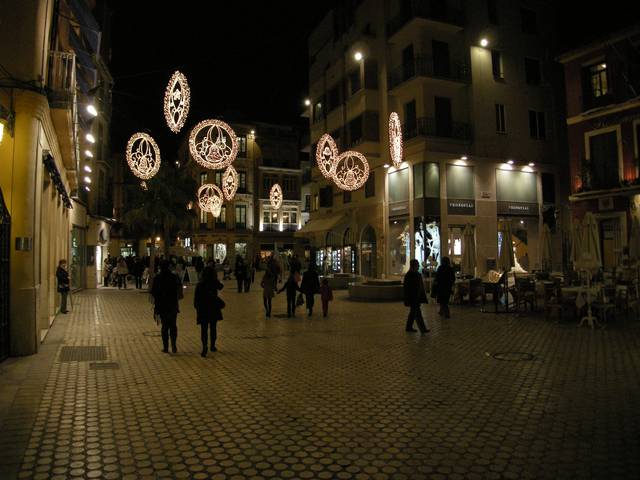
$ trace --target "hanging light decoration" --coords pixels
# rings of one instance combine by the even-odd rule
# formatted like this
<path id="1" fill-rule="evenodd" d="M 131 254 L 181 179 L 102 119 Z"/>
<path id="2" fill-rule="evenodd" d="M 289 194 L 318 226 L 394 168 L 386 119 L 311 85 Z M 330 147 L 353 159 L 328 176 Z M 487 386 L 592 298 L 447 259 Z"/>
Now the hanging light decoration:
<path id="1" fill-rule="evenodd" d="M 279 184 L 275 183 L 271 188 L 270 193 L 270 202 L 273 209 L 278 210 L 282 206 L 283 198 L 283 194 L 282 189 Z"/>
<path id="2" fill-rule="evenodd" d="M 202 210 L 212 213 L 217 218 L 220 214 L 223 201 L 223 193 L 217 185 L 213 184 L 204 184 L 198 189 L 197 194 L 198 204 Z"/>
<path id="3" fill-rule="evenodd" d="M 140 179 L 147 180 L 153 177 L 159 171 L 161 160 L 159 148 L 154 139 L 146 133 L 139 132 L 131 136 L 128 142 L 126 152 L 126 160 L 133 174 Z M 145 188 L 146 186 L 144 180 L 141 185 Z"/>
<path id="4" fill-rule="evenodd" d="M 389 120 L 389 143 L 390 155 L 394 166 L 398 167 L 402 163 L 403 147 L 403 143 L 401 123 L 398 114 L 395 112 L 391 112 Z"/>
<path id="5" fill-rule="evenodd" d="M 223 174 L 222 179 L 222 189 L 224 196 L 226 200 L 231 201 L 234 197 L 236 193 L 238 186 L 238 174 L 232 165 L 229 165 Z"/>
<path id="6" fill-rule="evenodd" d="M 235 159 L 238 151 L 238 143 L 236 135 L 232 128 L 225 122 L 218 120 L 211 119 L 202 121 L 195 126 L 191 132 L 189 139 L 189 147 L 192 157 L 201 165 L 206 168 L 213 169 L 223 169 L 230 165 Z"/>
<path id="7" fill-rule="evenodd" d="M 190 103 L 190 90 L 185 75 L 177 70 L 171 77 L 165 91 L 164 102 L 164 112 L 166 121 L 169 128 L 172 132 L 177 133 L 182 129 L 186 120 L 189 111 Z"/>
<path id="8" fill-rule="evenodd" d="M 339 189 L 350 191 L 356 190 L 362 187 L 369 177 L 369 166 L 365 156 L 359 152 L 353 151 L 346 151 L 339 155 L 334 167 L 333 179 Z"/>
<path id="9" fill-rule="evenodd" d="M 338 149 L 336 144 L 332 137 L 328 134 L 323 134 L 319 141 L 316 148 L 316 160 L 320 171 L 325 178 L 332 178 L 333 172 L 338 155 Z"/>

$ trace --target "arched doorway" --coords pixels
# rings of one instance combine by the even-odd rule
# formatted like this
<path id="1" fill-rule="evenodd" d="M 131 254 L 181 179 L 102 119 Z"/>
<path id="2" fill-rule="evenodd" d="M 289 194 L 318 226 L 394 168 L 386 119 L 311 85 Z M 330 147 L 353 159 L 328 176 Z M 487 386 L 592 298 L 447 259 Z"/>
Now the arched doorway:
<path id="1" fill-rule="evenodd" d="M 343 255 L 342 264 L 343 272 L 354 274 L 357 272 L 357 243 L 356 232 L 353 228 L 349 227 L 344 231 L 343 240 L 342 257 Z"/>
<path id="2" fill-rule="evenodd" d="M 367 225 L 362 232 L 360 244 L 361 266 L 361 274 L 366 277 L 371 277 L 373 278 L 377 276 L 377 268 L 376 237 L 375 230 L 369 225 Z"/>
<path id="3" fill-rule="evenodd" d="M 10 341 L 9 322 L 10 274 L 10 236 L 11 218 L 4 202 L 2 192 L 0 189 L 0 362 L 9 356 Z"/>

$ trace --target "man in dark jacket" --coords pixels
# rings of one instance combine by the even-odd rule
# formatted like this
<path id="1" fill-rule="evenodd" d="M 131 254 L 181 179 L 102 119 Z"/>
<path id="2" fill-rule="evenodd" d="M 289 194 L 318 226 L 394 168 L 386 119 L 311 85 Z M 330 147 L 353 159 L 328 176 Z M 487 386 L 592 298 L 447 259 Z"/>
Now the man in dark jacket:
<path id="1" fill-rule="evenodd" d="M 422 303 L 427 303 L 427 299 L 425 291 L 422 277 L 419 272 L 419 262 L 415 258 L 410 261 L 410 270 L 405 274 L 403 283 L 404 291 L 404 304 L 410 308 L 405 330 L 408 332 L 417 332 L 413 327 L 414 319 L 422 334 L 429 332 L 424 322 L 420 307 Z"/>
<path id="2" fill-rule="evenodd" d="M 68 294 L 70 290 L 70 283 L 69 274 L 66 269 L 66 260 L 62 258 L 59 262 L 56 272 L 56 276 L 58 284 L 57 290 L 61 295 L 61 299 L 60 312 L 64 314 L 68 313 L 67 306 L 67 300 Z"/>
<path id="3" fill-rule="evenodd" d="M 452 293 L 455 282 L 455 273 L 450 263 L 450 259 L 447 257 L 442 257 L 440 266 L 438 267 L 435 278 L 436 285 L 437 301 L 440 306 L 439 314 L 446 318 L 450 318 L 449 300 Z"/>
<path id="4" fill-rule="evenodd" d="M 177 315 L 179 311 L 179 299 L 183 297 L 182 289 L 182 285 L 178 277 L 170 271 L 168 261 L 164 260 L 160 262 L 160 273 L 153 279 L 152 294 L 154 301 L 154 312 L 160 316 L 162 327 L 161 331 L 163 344 L 163 352 L 168 353 L 168 348 L 169 338 L 170 336 L 173 354 L 177 352 Z"/>
<path id="5" fill-rule="evenodd" d="M 306 306 L 308 311 L 309 318 L 312 314 L 314 303 L 314 295 L 319 292 L 320 288 L 319 278 L 316 269 L 315 264 L 311 263 L 307 271 L 303 275 L 301 285 L 301 290 L 305 295 Z"/>

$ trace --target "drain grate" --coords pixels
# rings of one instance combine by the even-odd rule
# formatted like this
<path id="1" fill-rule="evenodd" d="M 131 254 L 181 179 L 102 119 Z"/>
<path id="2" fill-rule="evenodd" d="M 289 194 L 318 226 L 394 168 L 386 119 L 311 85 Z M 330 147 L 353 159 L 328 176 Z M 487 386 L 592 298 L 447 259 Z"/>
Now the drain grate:
<path id="1" fill-rule="evenodd" d="M 486 352 L 486 355 L 491 357 L 497 360 L 506 361 L 514 361 L 512 362 L 521 361 L 531 361 L 535 359 L 535 355 L 531 353 L 525 352 L 508 352 L 492 353 Z"/>
<path id="2" fill-rule="evenodd" d="M 65 346 L 60 349 L 59 362 L 76 362 L 99 361 L 107 360 L 106 346 Z"/>
<path id="3" fill-rule="evenodd" d="M 120 367 L 118 363 L 116 362 L 91 362 L 89 365 L 89 369 L 92 370 L 102 370 L 119 369 Z"/>

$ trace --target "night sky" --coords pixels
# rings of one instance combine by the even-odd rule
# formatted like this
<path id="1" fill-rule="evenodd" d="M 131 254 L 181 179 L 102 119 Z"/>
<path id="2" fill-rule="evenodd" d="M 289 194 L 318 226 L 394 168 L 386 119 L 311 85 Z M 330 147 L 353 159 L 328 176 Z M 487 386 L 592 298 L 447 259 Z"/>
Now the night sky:
<path id="1" fill-rule="evenodd" d="M 308 88 L 308 68 L 307 39 L 314 27 L 337 1 L 297 2 L 190 1 L 170 2 L 113 0 L 110 5 L 113 12 L 110 68 L 115 80 L 113 94 L 112 149 L 114 153 L 122 151 L 129 136 L 136 131 L 146 131 L 155 137 L 166 155 L 173 156 L 180 138 L 198 121 L 207 118 L 222 118 L 228 121 L 263 121 L 282 123 L 305 122 L 299 117 Z M 604 8 L 589 8 L 585 2 L 560 1 L 557 13 L 558 35 L 556 48 L 560 50 L 638 21 L 640 8 L 633 1 L 609 0 Z M 165 125 L 162 108 L 164 90 L 170 76 L 177 68 L 187 75 L 191 89 L 191 110 L 185 128 L 177 135 L 171 133 Z"/>

